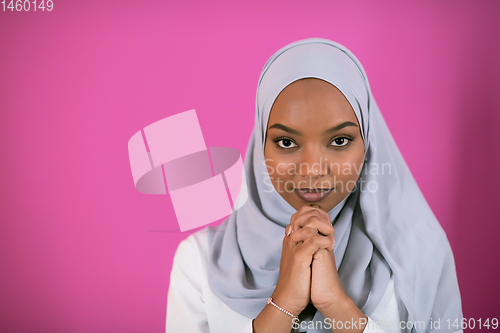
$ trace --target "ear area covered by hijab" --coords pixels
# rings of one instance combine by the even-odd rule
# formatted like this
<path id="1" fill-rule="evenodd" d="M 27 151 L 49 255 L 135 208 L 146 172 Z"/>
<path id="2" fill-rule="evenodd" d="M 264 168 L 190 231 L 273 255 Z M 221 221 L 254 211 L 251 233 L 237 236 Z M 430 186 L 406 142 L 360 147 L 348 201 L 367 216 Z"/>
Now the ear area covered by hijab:
<path id="1" fill-rule="evenodd" d="M 233 310 L 249 318 L 255 318 L 265 306 L 278 281 L 282 242 L 285 227 L 296 210 L 264 181 L 269 175 L 265 164 L 264 151 L 265 132 L 272 104 L 282 90 L 294 81 L 304 78 L 319 78 L 334 85 L 344 94 L 356 114 L 365 144 L 365 161 L 358 182 L 377 184 L 375 192 L 359 186 L 329 213 L 335 228 L 335 257 L 340 278 L 346 291 L 360 309 L 368 316 L 377 308 L 392 275 L 395 289 L 408 311 L 409 320 L 426 322 L 425 328 L 415 327 L 418 333 L 431 331 L 430 320 L 462 320 L 461 301 L 452 251 L 445 233 L 428 205 L 396 145 L 372 95 L 365 71 L 354 55 L 342 45 L 326 39 L 312 38 L 295 42 L 280 49 L 266 62 L 260 77 L 257 90 L 255 122 L 244 161 L 249 195 L 248 201 L 219 226 L 206 228 L 210 238 L 208 270 L 209 284 L 214 294 Z M 384 165 L 389 172 L 371 172 L 374 166 L 380 170 Z M 322 314 L 317 311 L 312 320 L 323 320 Z M 451 331 L 441 327 L 441 331 Z"/>

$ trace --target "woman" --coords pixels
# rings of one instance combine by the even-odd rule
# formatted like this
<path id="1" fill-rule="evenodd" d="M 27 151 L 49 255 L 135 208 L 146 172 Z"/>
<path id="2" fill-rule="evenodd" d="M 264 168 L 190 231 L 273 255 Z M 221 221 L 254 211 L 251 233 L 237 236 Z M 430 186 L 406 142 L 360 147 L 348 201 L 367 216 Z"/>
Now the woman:
<path id="1" fill-rule="evenodd" d="M 329 40 L 314 38 L 292 43 L 275 53 L 266 64 L 261 74 L 257 91 L 256 118 L 245 161 L 249 196 L 248 202 L 219 226 L 202 229 L 181 242 L 174 258 L 167 305 L 167 332 L 289 332 L 292 328 L 299 332 L 344 332 L 459 331 L 457 324 L 462 318 L 461 303 L 453 257 L 447 238 L 421 193 L 393 140 L 371 93 L 365 72 L 357 59 L 344 47 Z"/>

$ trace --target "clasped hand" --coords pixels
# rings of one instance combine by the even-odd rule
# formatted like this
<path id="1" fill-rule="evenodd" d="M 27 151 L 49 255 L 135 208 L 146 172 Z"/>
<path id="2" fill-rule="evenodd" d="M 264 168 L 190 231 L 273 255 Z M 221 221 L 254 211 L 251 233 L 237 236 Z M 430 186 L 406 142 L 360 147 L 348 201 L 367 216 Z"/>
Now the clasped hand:
<path id="1" fill-rule="evenodd" d="M 350 299 L 341 284 L 336 267 L 333 249 L 334 245 L 334 229 L 330 221 L 330 217 L 328 213 L 317 207 L 303 206 L 292 216 L 290 224 L 286 228 L 283 242 L 279 277 L 277 285 L 272 296 L 275 302 L 289 311 L 297 315 L 311 302 L 322 314 L 335 308 L 341 308 L 344 302 Z"/>

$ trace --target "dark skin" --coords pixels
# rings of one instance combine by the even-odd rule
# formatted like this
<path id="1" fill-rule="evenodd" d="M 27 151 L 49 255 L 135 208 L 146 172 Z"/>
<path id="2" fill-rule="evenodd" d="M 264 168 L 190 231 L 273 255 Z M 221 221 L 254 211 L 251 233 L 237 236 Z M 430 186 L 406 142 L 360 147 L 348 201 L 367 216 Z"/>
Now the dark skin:
<path id="1" fill-rule="evenodd" d="M 273 105 L 269 118 L 264 151 L 271 183 L 279 194 L 297 210 L 286 229 L 283 243 L 279 279 L 272 296 L 274 302 L 297 316 L 310 302 L 327 318 L 345 322 L 353 320 L 359 323 L 360 319 L 367 319 L 346 293 L 339 279 L 333 251 L 334 241 L 334 230 L 328 212 L 344 199 L 353 189 L 360 172 L 364 156 L 364 145 L 359 125 L 354 112 L 346 98 L 334 85 L 318 79 L 309 78 L 296 81 L 285 88 L 280 94 Z M 254 321 L 254 333 L 274 332 L 291 332 L 292 318 L 271 305 L 266 305 Z M 311 201 L 296 193 L 299 189 L 321 190 L 328 192 L 327 196 Z M 365 328 L 359 326 L 355 329 L 332 329 L 333 332 L 362 332 Z"/>

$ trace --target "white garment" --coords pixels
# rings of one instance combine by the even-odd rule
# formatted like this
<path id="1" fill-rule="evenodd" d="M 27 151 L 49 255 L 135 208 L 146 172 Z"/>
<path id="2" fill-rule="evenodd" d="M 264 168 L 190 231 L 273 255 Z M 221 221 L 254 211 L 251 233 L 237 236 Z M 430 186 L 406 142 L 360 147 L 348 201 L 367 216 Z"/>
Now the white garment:
<path id="1" fill-rule="evenodd" d="M 213 294 L 209 286 L 207 278 L 207 256 L 209 247 L 206 227 L 189 236 L 179 244 L 173 260 L 167 303 L 166 333 L 181 332 L 198 333 L 204 332 L 229 333 L 252 333 L 252 320 L 241 315 L 230 308 Z M 401 321 L 407 321 L 407 313 L 403 304 L 395 292 L 392 277 L 385 293 L 375 312 L 370 317 L 364 333 L 377 333 L 381 332 L 390 333 L 402 332 L 399 326 Z"/>

